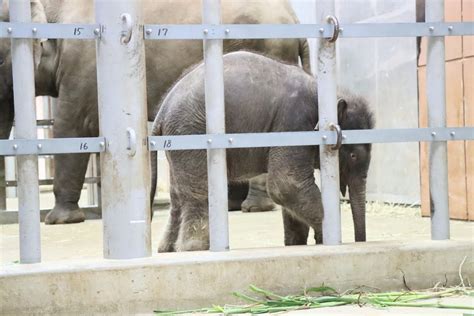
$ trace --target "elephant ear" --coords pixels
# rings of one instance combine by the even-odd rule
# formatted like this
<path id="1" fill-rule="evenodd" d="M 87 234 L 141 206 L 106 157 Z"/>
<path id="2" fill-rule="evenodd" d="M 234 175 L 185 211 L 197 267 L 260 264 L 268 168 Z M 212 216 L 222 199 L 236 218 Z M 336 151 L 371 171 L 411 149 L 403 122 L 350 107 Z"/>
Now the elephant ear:
<path id="1" fill-rule="evenodd" d="M 344 122 L 346 118 L 347 110 L 348 106 L 346 100 L 342 98 L 340 98 L 337 103 L 338 111 L 338 121 L 340 126 L 341 122 Z"/>
<path id="2" fill-rule="evenodd" d="M 31 0 L 31 14 L 33 23 L 47 23 L 47 20 L 44 5 L 38 0 Z M 45 42 L 49 39 L 36 39 L 33 41 L 33 45 L 34 59 L 35 69 L 37 69 L 41 59 L 43 49 L 41 44 Z"/>

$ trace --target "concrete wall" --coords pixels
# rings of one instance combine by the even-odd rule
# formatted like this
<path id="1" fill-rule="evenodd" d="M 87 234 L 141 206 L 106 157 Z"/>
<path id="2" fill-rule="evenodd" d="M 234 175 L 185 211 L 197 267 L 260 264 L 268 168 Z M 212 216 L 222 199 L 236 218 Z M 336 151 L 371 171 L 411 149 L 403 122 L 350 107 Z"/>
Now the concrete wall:
<path id="1" fill-rule="evenodd" d="M 415 38 L 378 38 L 348 39 L 340 38 L 337 43 L 337 71 L 339 87 L 346 88 L 365 97 L 371 105 L 376 117 L 376 128 L 411 128 L 418 127 L 416 48 Z M 420 204 L 419 157 L 418 143 L 409 144 L 377 144 L 373 146 L 373 152 L 368 181 L 368 196 L 369 200 L 414 204 Z M 336 14 L 341 24 L 352 23 L 415 22 L 415 0 L 388 0 L 384 1 L 370 0 L 336 0 Z M 293 6 L 302 23 L 319 23 L 320 19 L 313 0 L 291 0 Z M 316 61 L 317 47 L 315 40 L 310 43 L 312 50 L 312 63 Z"/>
<path id="2" fill-rule="evenodd" d="M 367 98 L 376 114 L 377 128 L 401 128 L 418 127 L 418 116 L 415 43 L 415 38 L 382 38 L 378 39 L 339 39 L 337 44 L 338 54 L 338 81 L 340 85 Z M 420 204 L 419 157 L 418 143 L 410 144 L 376 144 L 373 148 L 373 157 L 368 180 L 368 198 L 372 200 L 413 204 Z M 415 22 L 415 0 L 336 0 L 336 14 L 341 23 Z M 316 0 L 290 0 L 299 18 L 302 23 L 317 23 L 321 17 L 317 18 Z M 169 190 L 168 166 L 163 152 L 159 152 L 159 175 L 158 188 L 162 193 Z M 317 41 L 310 38 L 311 60 L 314 69 L 317 50 Z"/>

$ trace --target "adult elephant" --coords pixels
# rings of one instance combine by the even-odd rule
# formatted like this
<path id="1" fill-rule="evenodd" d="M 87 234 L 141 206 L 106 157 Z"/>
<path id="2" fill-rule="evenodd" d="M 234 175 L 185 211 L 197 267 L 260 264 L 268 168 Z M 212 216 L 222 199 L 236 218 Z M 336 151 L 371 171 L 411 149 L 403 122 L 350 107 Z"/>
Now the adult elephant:
<path id="1" fill-rule="evenodd" d="M 36 71 L 36 95 L 47 95 L 59 98 L 55 114 L 54 137 L 90 137 L 99 135 L 98 120 L 95 41 L 79 40 L 48 40 L 35 43 Z M 202 60 L 203 56 L 202 41 L 146 41 L 146 48 L 148 117 L 151 122 L 157 113 L 156 106 L 163 95 L 186 68 Z M 56 199 L 54 209 L 47 214 L 45 222 L 49 224 L 76 223 L 84 221 L 85 217 L 78 204 L 89 156 L 88 154 L 64 154 L 55 156 L 54 193 Z M 248 24 L 267 23 L 298 24 L 295 14 L 287 0 L 222 0 L 222 23 Z M 38 22 L 61 23 L 94 23 L 94 0 L 31 0 L 33 21 Z M 144 23 L 177 24 L 201 24 L 201 1 L 177 0 L 143 0 Z M 275 58 L 291 63 L 297 63 L 300 57 L 304 68 L 309 71 L 309 54 L 306 40 L 227 40 L 224 44 L 224 51 L 233 51 L 242 49 L 258 51 Z M 11 97 L 11 73 L 2 74 L 2 105 L 2 119 L 0 129 L 2 138 L 6 138 L 11 127 L 13 108 Z M 9 40 L 3 38 L 0 55 L 9 60 Z M 5 62 L 0 71 L 8 72 L 10 66 Z M 4 16 L 2 20 L 8 20 L 8 16 Z"/>

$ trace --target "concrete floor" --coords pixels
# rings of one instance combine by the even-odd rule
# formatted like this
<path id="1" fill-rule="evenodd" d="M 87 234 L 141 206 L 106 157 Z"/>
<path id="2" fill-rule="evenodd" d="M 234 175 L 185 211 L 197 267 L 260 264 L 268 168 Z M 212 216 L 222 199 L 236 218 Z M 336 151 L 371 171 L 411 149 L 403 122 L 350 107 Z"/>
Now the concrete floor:
<path id="1" fill-rule="evenodd" d="M 102 220 L 90 220 L 83 223 L 66 225 L 56 225 L 52 226 L 41 224 L 42 252 L 42 262 L 75 259 L 102 259 Z M 419 207 L 405 207 L 376 203 L 369 203 L 367 209 L 367 235 L 368 241 L 394 240 L 430 240 L 430 219 L 421 217 Z M 229 213 L 230 229 L 230 249 L 269 247 L 283 246 L 283 229 L 281 213 L 278 209 L 277 211 L 262 213 L 243 213 L 239 211 Z M 0 226 L 0 264 L 7 264 L 15 262 L 19 259 L 19 228 L 17 224 Z M 474 240 L 474 222 L 451 221 L 451 237 L 455 240 Z M 167 218 L 167 210 L 157 210 L 152 225 L 152 248 L 155 253 L 164 226 Z M 349 204 L 344 203 L 342 209 L 342 232 L 343 242 L 353 242 L 353 227 Z M 51 194 L 41 194 L 41 208 L 52 207 Z M 7 205 L 11 208 L 16 207 L 16 200 L 10 198 Z M 311 234 L 308 243 L 314 244 Z"/>
<path id="2" fill-rule="evenodd" d="M 102 258 L 102 220 L 90 220 L 80 224 L 48 226 L 41 223 L 42 253 L 42 262 L 66 262 L 70 260 L 88 261 Z M 430 240 L 430 219 L 421 217 L 419 207 L 404 207 L 375 203 L 369 203 L 367 210 L 367 232 L 369 241 L 408 240 Z M 230 229 L 230 249 L 238 249 L 268 247 L 279 247 L 283 245 L 283 228 L 281 216 L 281 211 L 262 213 L 251 213 L 233 212 L 229 213 Z M 288 312 L 282 314 L 295 315 L 328 315 L 395 315 L 474 315 L 471 311 L 466 311 L 439 309 L 400 308 L 380 309 L 366 306 L 362 308 L 358 306 L 344 306 L 342 307 Z M 16 267 L 19 257 L 19 247 L 18 224 L 0 226 L 0 268 Z M 455 240 L 474 240 L 474 223 L 455 221 L 451 221 L 451 237 Z M 157 210 L 152 225 L 152 246 L 155 253 L 160 238 L 160 234 L 166 222 L 168 210 Z M 349 205 L 345 203 L 342 208 L 342 224 L 343 242 L 353 242 L 352 220 Z M 451 298 L 443 302 L 450 303 L 457 303 L 474 307 L 474 300 L 471 296 L 461 298 Z M 41 208 L 52 207 L 52 201 L 49 195 L 42 194 L 41 203 Z M 12 199 L 9 203 L 9 208 L 15 208 L 16 201 Z M 310 235 L 309 244 L 315 244 Z"/>

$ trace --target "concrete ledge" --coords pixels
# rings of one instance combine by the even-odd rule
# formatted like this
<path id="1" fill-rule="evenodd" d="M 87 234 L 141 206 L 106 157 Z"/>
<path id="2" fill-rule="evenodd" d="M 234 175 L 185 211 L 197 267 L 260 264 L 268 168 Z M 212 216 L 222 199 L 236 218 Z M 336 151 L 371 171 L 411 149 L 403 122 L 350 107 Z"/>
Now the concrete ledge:
<path id="1" fill-rule="evenodd" d="M 418 242 L 377 242 L 350 244 L 339 246 L 313 246 L 236 250 L 224 253 L 196 252 L 165 254 L 156 254 L 151 258 L 127 260 L 105 260 L 93 262 L 60 262 L 29 265 L 3 265 L 0 275 L 0 314 L 54 313 L 75 314 L 108 313 L 126 314 L 143 312 L 149 313 L 158 308 L 189 308 L 236 302 L 231 293 L 235 291 L 246 291 L 250 283 L 281 293 L 298 293 L 305 287 L 317 286 L 323 283 L 342 290 L 364 285 L 387 290 L 404 289 L 402 274 L 412 289 L 428 288 L 439 282 L 451 285 L 459 284 L 458 268 L 463 258 L 468 257 L 462 269 L 464 278 L 474 280 L 474 241 L 422 241 Z"/>

